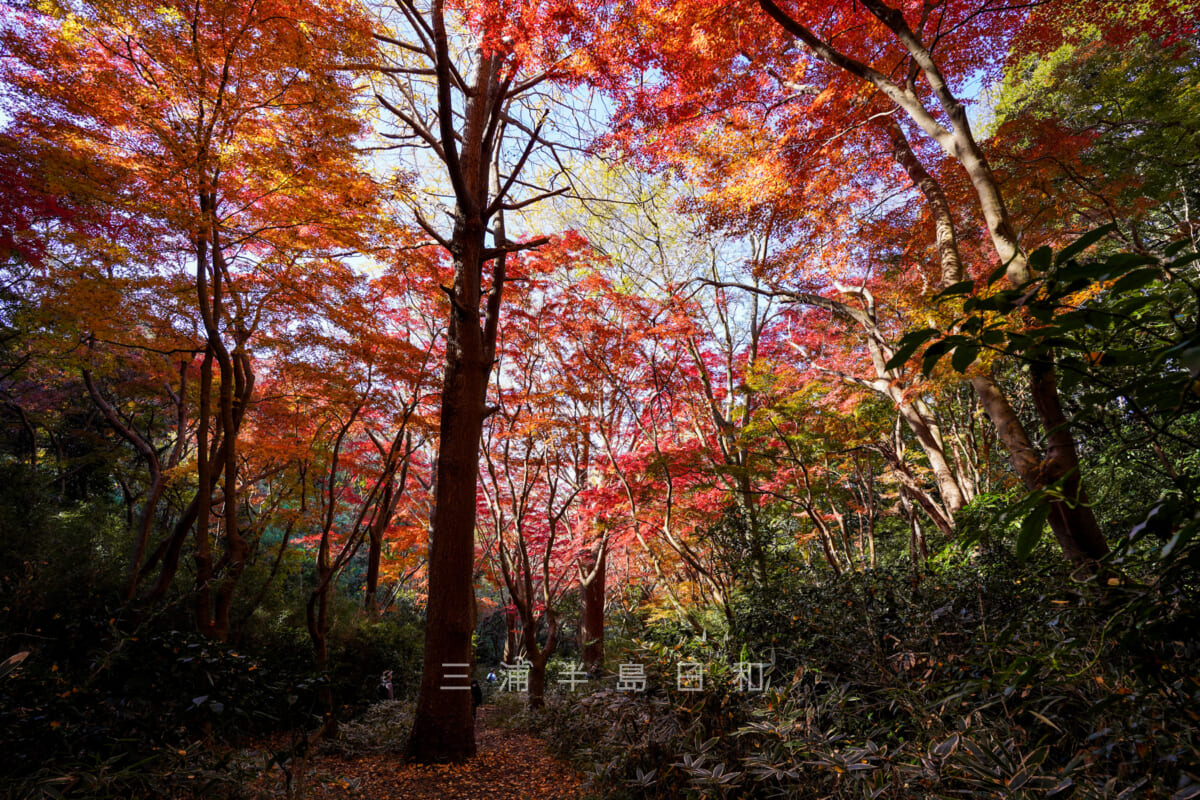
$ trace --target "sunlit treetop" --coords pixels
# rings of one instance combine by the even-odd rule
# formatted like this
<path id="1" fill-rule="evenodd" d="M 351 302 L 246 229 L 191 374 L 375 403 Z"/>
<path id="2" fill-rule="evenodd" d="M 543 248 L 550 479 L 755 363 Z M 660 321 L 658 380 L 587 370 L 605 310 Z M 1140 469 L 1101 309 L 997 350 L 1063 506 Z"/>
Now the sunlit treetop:
<path id="1" fill-rule="evenodd" d="M 289 215 L 304 192 L 347 167 L 348 145 L 365 131 L 363 117 L 355 112 L 354 75 L 334 70 L 338 61 L 369 43 L 366 18 L 355 4 L 333 2 L 213 2 L 200 3 L 139 3 L 39 4 L 36 8 L 6 9 L 3 40 L 7 53 L 1 77 L 16 90 L 7 95 L 6 111 L 28 135 L 47 139 L 97 161 L 117 165 L 128 171 L 123 202 L 137 205 L 140 214 L 164 220 L 176 230 L 193 230 L 201 191 L 218 191 L 222 217 Z"/>

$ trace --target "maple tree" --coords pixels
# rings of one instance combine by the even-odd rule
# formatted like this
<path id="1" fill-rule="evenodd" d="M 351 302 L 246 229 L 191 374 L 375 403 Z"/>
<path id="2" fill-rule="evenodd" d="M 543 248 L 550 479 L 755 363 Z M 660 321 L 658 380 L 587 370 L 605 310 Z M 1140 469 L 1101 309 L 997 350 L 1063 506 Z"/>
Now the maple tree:
<path id="1" fill-rule="evenodd" d="M 313 251 L 341 247 L 365 231 L 361 215 L 330 216 L 334 207 L 366 209 L 368 183 L 355 178 L 353 143 L 363 128 L 353 113 L 353 78 L 335 71 L 335 60 L 364 42 L 363 19 L 354 8 L 313 4 L 290 8 L 285 16 L 268 4 L 145 5 L 99 3 L 21 12 L 5 27 L 5 81 L 17 91 L 10 113 L 23 136 L 99 164 L 116 178 L 111 186 L 89 182 L 86 172 L 70 177 L 112 211 L 109 222 L 117 245 L 140 240 L 141 272 L 131 273 L 162 311 L 182 310 L 194 327 L 163 322 L 157 342 L 111 328 L 120 307 L 93 306 L 87 337 L 127 347 L 183 353 L 178 408 L 187 371 L 195 368 L 195 493 L 157 554 L 162 567 L 150 597 L 162 597 L 174 576 L 185 537 L 194 530 L 198 625 L 218 638 L 228 636 L 233 596 L 250 548 L 240 524 L 241 495 L 239 442 L 256 383 L 250 348 L 272 297 L 264 287 L 314 263 Z M 151 479 L 136 556 L 145 548 L 164 473 L 146 438 L 121 424 L 88 377 L 89 391 L 115 428 L 147 458 Z M 47 279 L 98 299 L 86 267 L 81 272 L 48 272 Z M 188 283 L 193 300 L 182 309 L 164 309 Z M 99 251 L 82 263 L 101 268 L 112 256 Z M 215 558 L 210 533 L 217 525 L 224 555 Z M 110 292 L 126 280 L 109 267 Z M 184 436 L 177 430 L 175 459 Z"/>
<path id="2" fill-rule="evenodd" d="M 516 285 L 509 321 L 498 348 L 498 409 L 487 430 L 481 474 L 486 524 L 481 526 L 496 582 L 507 590 L 508 604 L 519 627 L 509 657 L 529 662 L 529 702 L 531 709 L 544 705 L 546 666 L 559 645 L 560 612 L 563 596 L 577 580 L 573 552 L 577 547 L 575 500 L 586 487 L 590 464 L 589 406 L 578 386 L 564 388 L 561 382 L 568 377 L 572 350 L 570 338 L 563 336 L 561 297 L 546 271 L 560 265 L 569 271 L 582 243 L 570 235 L 556 239 L 523 260 L 511 278 Z"/>
<path id="3" fill-rule="evenodd" d="M 492 422 L 485 445 L 483 492 L 486 502 L 485 524 L 481 526 L 486 549 L 494 554 L 499 581 L 506 588 L 509 603 L 520 627 L 512 656 L 529 664 L 528 699 L 531 708 L 544 705 L 546 666 L 557 648 L 560 633 L 559 610 L 563 593 L 571 584 L 572 576 L 561 552 L 567 541 L 565 517 L 580 489 L 571 485 L 560 449 L 571 434 L 553 430 L 554 422 L 545 418 L 545 409 L 536 407 L 537 399 L 510 398 Z M 544 628 L 546 635 L 543 643 L 539 637 Z"/>
<path id="4" fill-rule="evenodd" d="M 440 337 L 427 315 L 433 298 L 410 284 L 428 280 L 429 265 L 411 255 L 394 272 L 407 271 L 397 279 L 393 271 L 370 281 L 356 277 L 346 268 L 326 270 L 320 285 L 298 291 L 290 307 L 311 315 L 277 334 L 292 345 L 279 347 L 281 358 L 269 365 L 271 382 L 264 390 L 283 406 L 268 418 L 254 417 L 255 432 L 267 435 L 276 425 L 302 440 L 277 446 L 276 455 L 291 479 L 289 530 L 298 526 L 296 544 L 312 550 L 316 577 L 305 605 L 305 620 L 313 644 L 315 667 L 326 670 L 330 604 L 340 577 L 365 549 L 364 607 L 369 618 L 379 619 L 379 587 L 386 543 L 394 552 L 388 568 L 408 569 L 410 578 L 423 562 L 412 558 L 414 529 L 423 537 L 425 527 L 400 519 L 411 511 L 410 482 L 419 484 L 428 468 L 417 456 L 418 446 L 429 436 L 433 366 Z M 327 731 L 337 724 L 329 691 L 324 696 Z M 398 288 L 412 289 L 396 297 Z"/>
<path id="5" fill-rule="evenodd" d="M 619 337 L 604 343 L 613 349 L 588 347 L 590 365 L 615 389 L 612 399 L 613 418 L 596 430 L 604 460 L 604 478 L 610 500 L 604 516 L 624 530 L 623 537 L 649 560 L 653 573 L 653 589 L 680 616 L 699 630 L 700 625 L 694 613 L 695 599 L 701 598 L 728 613 L 733 586 L 732 573 L 716 551 L 708 549 L 697 536 L 708 515 L 720 507 L 724 494 L 706 469 L 714 459 L 714 424 L 706 405 L 702 416 L 688 413 L 702 403 L 701 382 L 686 344 L 694 332 L 691 320 L 673 303 L 664 305 L 616 292 L 620 317 Z"/>
<path id="6" fill-rule="evenodd" d="M 599 82 L 617 91 L 627 125 L 617 136 L 657 161 L 695 165 L 698 174 L 722 187 L 743 210 L 726 205 L 734 226 L 754 225 L 766 212 L 766 203 L 781 197 L 828 204 L 827 196 L 852 215 L 864 196 L 842 186 L 827 195 L 822 191 L 834 173 L 813 174 L 814 166 L 833 156 L 870 163 L 880 134 L 886 135 L 894 157 L 928 204 L 935 223 L 940 275 L 932 285 L 946 287 L 966 278 L 954 216 L 940 179 L 922 165 L 922 159 L 942 159 L 963 172 L 988 242 L 1013 286 L 1025 285 L 1033 277 L 1000 188 L 951 79 L 994 67 L 1010 38 L 1009 9 L 974 3 L 954 3 L 897 9 L 880 2 L 822 7 L 764 2 L 739 4 L 737 13 L 714 14 L 705 6 L 684 2 L 654 7 L 635 5 L 613 11 L 610 31 L 651 29 L 655 35 L 639 37 L 633 58 L 618 61 L 600 36 L 588 39 L 600 55 Z M 1053 364 L 1047 361 L 1033 366 L 1029 386 L 1049 444 L 1044 452 L 1036 446 L 997 381 L 981 368 L 969 378 L 1009 453 L 1014 468 L 1032 491 L 1061 485 L 1064 500 L 1051 500 L 1051 523 L 1066 555 L 1073 560 L 1100 558 L 1106 549 L 1082 487 L 1076 444 L 1062 414 Z M 937 459 L 940 444 L 932 419 L 911 413 L 924 448 Z M 947 469 L 939 467 L 939 487 L 949 508 L 959 507 L 964 499 Z M 863 274 L 855 245 L 843 253 L 850 275 Z M 805 175 L 803 183 L 772 184 L 787 173 Z M 819 215 L 805 214 L 801 229 L 819 225 Z M 636 78 L 651 67 L 662 77 L 648 82 Z M 899 113 L 907 119 L 906 125 L 876 121 Z M 860 184 L 863 191 L 880 175 L 872 170 Z M 748 20 L 770 21 L 769 36 Z M 747 186 L 764 192 L 747 204 Z M 724 76 L 714 87 L 711 75 Z"/>
<path id="7" fill-rule="evenodd" d="M 521 175 L 533 154 L 548 145 L 542 134 L 547 114 L 537 109 L 536 93 L 557 71 L 557 56 L 543 26 L 548 9 L 500 4 L 456 5 L 434 0 L 427 6 L 399 0 L 387 27 L 374 35 L 391 53 L 377 69 L 384 78 L 376 97 L 401 132 L 392 135 L 402 150 L 420 145 L 416 169 L 433 154 L 453 202 L 452 223 L 448 232 L 418 204 L 415 209 L 416 220 L 450 258 L 454 277 L 445 289 L 449 303 L 430 547 L 425 662 L 416 718 L 409 742 L 409 753 L 417 760 L 462 760 L 474 754 L 470 700 L 465 683 L 445 690 L 447 664 L 472 664 L 471 641 L 475 623 L 472 574 L 476 515 L 476 475 L 489 380 L 493 368 L 509 254 L 544 244 L 545 238 L 509 239 L 505 215 L 561 192 L 566 188 L 530 188 Z"/>
<path id="8" fill-rule="evenodd" d="M 285 675 L 329 673 L 308 690 L 326 737 L 384 667 L 420 682 L 406 753 L 415 762 L 465 762 L 477 752 L 469 682 L 505 617 L 504 660 L 530 660 L 530 706 L 556 702 L 546 677 L 560 657 L 599 681 L 636 648 L 659 681 L 673 652 L 732 655 L 758 645 L 851 682 L 917 691 L 941 681 L 948 632 L 989 639 L 992 596 L 1030 600 L 1019 586 L 1047 521 L 1067 561 L 1049 567 L 1083 597 L 1093 586 L 1154 625 L 1188 607 L 1195 548 L 1195 83 L 1194 4 L 1043 3 L 738 0 L 730 4 L 588 0 L 404 0 L 369 8 L 347 1 L 203 0 L 192 5 L 92 0 L 4 7 L 0 72 L 0 465 L 9 498 L 29 492 L 28 508 L 0 508 L 23 537 L 4 551 L 4 604 L 32 622 L 18 635 L 45 642 L 31 585 L 79 553 L 115 575 L 90 623 L 107 670 L 140 640 L 181 671 L 178 607 L 188 608 L 197 646 L 240 676 L 244 643 L 294 653 Z M 738 759 L 741 708 L 791 732 L 792 700 L 732 700 L 720 669 L 690 715 Z M 1035 642 L 1017 658 L 1082 654 L 1088 671 L 1108 655 L 1109 632 L 1094 628 L 1103 646 Z M 901 774 L 939 744 L 915 739 L 886 753 Z M 693 790 L 717 774 L 694 754 L 682 759 Z M 215 696 L 191 701 L 195 727 L 221 712 Z M 1116 562 L 1159 594 L 1108 579 Z M 15 716 L 33 728 L 53 716 L 23 705 Z M 991 655 L 966 649 L 976 674 L 995 669 Z M 277 647 L 306 630 L 312 649 Z M 61 675 L 45 683 L 65 704 Z"/>

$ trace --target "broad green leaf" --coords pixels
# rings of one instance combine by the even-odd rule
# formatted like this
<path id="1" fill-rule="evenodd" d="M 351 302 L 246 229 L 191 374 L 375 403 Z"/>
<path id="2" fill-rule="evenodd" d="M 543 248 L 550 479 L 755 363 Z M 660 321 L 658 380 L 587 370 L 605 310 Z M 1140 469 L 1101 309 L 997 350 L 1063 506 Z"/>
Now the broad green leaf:
<path id="1" fill-rule="evenodd" d="M 1104 262 L 1107 268 L 1106 272 L 1107 278 L 1113 278 L 1139 267 L 1157 263 L 1153 257 L 1134 253 L 1123 252 L 1112 256 Z"/>
<path id="2" fill-rule="evenodd" d="M 981 333 L 980 340 L 984 345 L 996 345 L 1005 341 L 1007 337 L 1006 332 L 1000 328 L 988 328 Z"/>
<path id="3" fill-rule="evenodd" d="M 959 372 L 964 372 L 978 358 L 979 346 L 972 344 L 962 344 L 954 349 L 951 361 L 952 367 Z"/>
<path id="4" fill-rule="evenodd" d="M 890 370 L 902 367 L 921 345 L 939 334 L 938 330 L 930 328 L 911 332 L 902 338 L 894 355 L 886 364 L 886 369 Z"/>
<path id="5" fill-rule="evenodd" d="M 1064 248 L 1056 255 L 1054 260 L 1055 264 L 1063 264 L 1114 231 L 1117 227 L 1115 223 L 1109 223 L 1086 233 Z"/>
<path id="6" fill-rule="evenodd" d="M 990 273 L 987 279 L 987 285 L 991 285 L 1003 278 L 1006 274 L 1007 268 L 1007 264 L 1002 264 Z"/>
<path id="7" fill-rule="evenodd" d="M 957 282 L 942 290 L 935 296 L 935 300 L 939 300 L 953 296 L 970 294 L 973 292 L 975 284 L 974 280 L 969 279 Z"/>
<path id="8" fill-rule="evenodd" d="M 1046 246 L 1041 246 L 1032 252 L 1028 258 L 1028 266 L 1036 273 L 1044 272 L 1050 267 L 1052 259 L 1052 251 L 1050 247 Z"/>
<path id="9" fill-rule="evenodd" d="M 1115 294 L 1119 294 L 1142 288 L 1162 276 L 1161 272 L 1156 267 L 1146 269 L 1138 269 L 1128 273 L 1115 282 L 1110 291 Z"/>
<path id="10" fill-rule="evenodd" d="M 1022 521 L 1016 544 L 1016 552 L 1017 558 L 1023 561 L 1027 559 L 1040 540 L 1050 509 L 1049 503 L 1043 500 L 1043 502 L 1038 503 Z"/>
<path id="11" fill-rule="evenodd" d="M 1166 266 L 1172 270 L 1177 270 L 1200 259 L 1200 253 L 1193 252 L 1180 257 L 1172 261 Z"/>
<path id="12" fill-rule="evenodd" d="M 930 373 L 940 358 L 954 346 L 952 339 L 961 337 L 947 337 L 932 343 L 926 350 L 922 358 L 922 372 L 926 374 Z"/>

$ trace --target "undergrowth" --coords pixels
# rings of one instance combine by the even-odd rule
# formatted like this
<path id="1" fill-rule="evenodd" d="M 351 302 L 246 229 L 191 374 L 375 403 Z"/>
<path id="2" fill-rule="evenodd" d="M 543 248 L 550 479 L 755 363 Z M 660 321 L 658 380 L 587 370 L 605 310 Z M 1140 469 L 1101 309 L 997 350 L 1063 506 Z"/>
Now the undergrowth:
<path id="1" fill-rule="evenodd" d="M 616 658 L 644 665 L 650 683 L 645 693 L 616 692 L 614 677 L 605 688 L 585 695 L 556 694 L 530 723 L 557 752 L 587 771 L 595 796 L 609 798 L 1020 798 L 1200 798 L 1200 692 L 1196 571 L 1198 551 L 1194 545 L 1177 552 L 1139 582 L 1114 568 L 1086 581 L 1075 580 L 1057 565 L 1017 565 L 1001 554 L 966 560 L 917 576 L 900 568 L 799 587 L 743 604 L 739 612 L 740 634 L 718 642 L 665 641 L 661 635 Z M 741 691 L 729 666 L 749 654 L 771 664 L 769 689 L 759 693 Z M 678 692 L 674 672 L 683 657 L 706 663 L 703 693 Z M 1115 559 L 1112 566 L 1133 569 L 1132 561 Z"/>

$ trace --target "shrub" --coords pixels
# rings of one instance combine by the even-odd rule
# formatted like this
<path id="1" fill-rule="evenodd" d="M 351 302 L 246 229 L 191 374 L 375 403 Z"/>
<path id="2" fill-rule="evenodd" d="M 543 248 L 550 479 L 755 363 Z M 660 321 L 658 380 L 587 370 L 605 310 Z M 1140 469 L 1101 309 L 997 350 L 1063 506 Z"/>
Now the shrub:
<path id="1" fill-rule="evenodd" d="M 1144 543 L 1132 543 L 1122 564 L 1148 577 L 1140 582 L 1108 572 L 1084 582 L 1073 581 L 1057 563 L 1018 565 L 1002 552 L 953 559 L 917 580 L 903 569 L 850 576 L 818 586 L 802 586 L 759 607 L 740 606 L 738 618 L 747 651 L 775 652 L 773 688 L 763 694 L 736 693 L 718 664 L 732 648 L 714 646 L 704 694 L 685 697 L 671 690 L 671 662 L 689 651 L 685 645 L 650 644 L 628 658 L 650 662 L 651 691 L 631 697 L 606 690 L 579 698 L 553 697 L 537 722 L 553 745 L 588 769 L 594 789 L 607 797 L 937 798 L 1200 797 L 1200 744 L 1196 731 L 1200 686 L 1192 667 L 1200 658 L 1197 642 L 1197 545 L 1189 539 L 1163 558 L 1146 564 Z"/>

